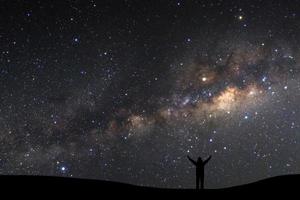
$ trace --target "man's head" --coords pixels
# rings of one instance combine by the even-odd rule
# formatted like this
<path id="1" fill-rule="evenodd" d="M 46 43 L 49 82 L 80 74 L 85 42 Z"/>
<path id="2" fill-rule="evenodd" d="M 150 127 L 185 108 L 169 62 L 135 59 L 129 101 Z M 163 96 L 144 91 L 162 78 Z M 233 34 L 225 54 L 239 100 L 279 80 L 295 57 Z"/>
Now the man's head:
<path id="1" fill-rule="evenodd" d="M 200 163 L 198 162 L 203 162 L 202 158 L 200 157 L 199 156 L 197 162 Z"/>

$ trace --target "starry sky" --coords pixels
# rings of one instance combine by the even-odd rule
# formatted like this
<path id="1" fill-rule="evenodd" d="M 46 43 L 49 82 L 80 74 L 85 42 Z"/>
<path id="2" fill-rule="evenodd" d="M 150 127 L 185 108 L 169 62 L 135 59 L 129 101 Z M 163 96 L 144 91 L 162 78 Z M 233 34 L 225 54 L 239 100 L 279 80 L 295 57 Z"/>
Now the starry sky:
<path id="1" fill-rule="evenodd" d="M 195 169 L 187 159 L 187 154 L 195 159 L 199 156 L 206 157 L 212 154 L 212 158 L 206 166 L 206 187 L 219 188 L 242 184 L 277 175 L 300 173 L 300 73 L 300 0 L 207 1 L 201 0 L 153 0 L 149 1 L 127 0 L 108 1 L 84 0 L 40 1 L 2 0 L 0 9 L 0 174 L 11 175 L 44 175 L 109 180 L 147 186 L 171 188 L 194 188 Z"/>

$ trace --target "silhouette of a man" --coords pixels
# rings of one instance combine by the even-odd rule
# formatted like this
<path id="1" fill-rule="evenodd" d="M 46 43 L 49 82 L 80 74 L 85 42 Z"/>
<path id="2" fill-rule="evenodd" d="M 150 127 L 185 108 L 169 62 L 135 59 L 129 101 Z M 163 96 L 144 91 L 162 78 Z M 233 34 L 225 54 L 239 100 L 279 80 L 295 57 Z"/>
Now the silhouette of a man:
<path id="1" fill-rule="evenodd" d="M 198 157 L 198 158 L 197 162 L 192 159 L 188 156 L 187 156 L 190 161 L 196 166 L 196 188 L 198 191 L 199 187 L 199 181 L 201 178 L 201 189 L 205 188 L 204 187 L 204 167 L 211 158 L 211 156 L 209 156 L 204 162 L 201 157 Z"/>

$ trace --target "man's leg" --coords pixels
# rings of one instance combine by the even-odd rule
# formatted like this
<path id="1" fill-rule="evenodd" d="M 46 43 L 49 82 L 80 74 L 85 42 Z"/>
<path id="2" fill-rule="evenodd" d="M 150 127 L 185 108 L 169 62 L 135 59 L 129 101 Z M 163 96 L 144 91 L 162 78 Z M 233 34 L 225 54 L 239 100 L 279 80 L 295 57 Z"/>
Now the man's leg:
<path id="1" fill-rule="evenodd" d="M 199 178 L 199 173 L 200 172 L 196 171 L 196 189 L 199 190 L 199 180 L 200 176 Z"/>
<path id="2" fill-rule="evenodd" d="M 204 173 L 205 172 L 201 173 L 201 178 L 200 176 L 201 180 L 201 189 L 204 189 Z"/>

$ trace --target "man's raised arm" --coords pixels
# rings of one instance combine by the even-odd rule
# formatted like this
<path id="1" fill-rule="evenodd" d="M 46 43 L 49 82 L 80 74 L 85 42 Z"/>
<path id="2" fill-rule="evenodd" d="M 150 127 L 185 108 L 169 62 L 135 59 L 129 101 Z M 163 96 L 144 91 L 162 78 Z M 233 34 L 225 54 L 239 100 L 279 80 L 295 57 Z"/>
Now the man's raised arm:
<path id="1" fill-rule="evenodd" d="M 211 155 L 204 161 L 204 165 L 205 164 L 210 160 L 212 156 Z"/>
<path id="2" fill-rule="evenodd" d="M 188 156 L 186 157 L 195 165 L 196 165 L 196 161 L 195 161 L 191 158 Z"/>

